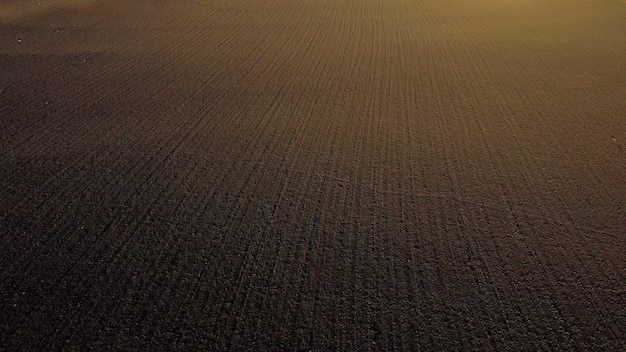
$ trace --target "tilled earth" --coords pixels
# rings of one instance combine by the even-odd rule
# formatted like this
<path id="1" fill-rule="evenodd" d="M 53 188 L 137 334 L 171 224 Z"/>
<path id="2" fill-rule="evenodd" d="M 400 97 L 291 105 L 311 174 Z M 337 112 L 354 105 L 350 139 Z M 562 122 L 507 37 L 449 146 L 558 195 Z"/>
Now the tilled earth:
<path id="1" fill-rule="evenodd" d="M 626 351 L 626 3 L 615 0 L 170 0 L 50 1 L 0 3 L 0 350 L 480 350 L 509 351 L 567 350 Z"/>

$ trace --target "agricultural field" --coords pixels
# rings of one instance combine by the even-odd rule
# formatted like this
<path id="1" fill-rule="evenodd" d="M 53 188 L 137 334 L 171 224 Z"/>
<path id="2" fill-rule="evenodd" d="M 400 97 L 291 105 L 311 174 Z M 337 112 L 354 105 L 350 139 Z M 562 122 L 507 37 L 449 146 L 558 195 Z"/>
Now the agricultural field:
<path id="1" fill-rule="evenodd" d="M 614 0 L 29 0 L 0 2 L 0 351 L 92 350 L 131 351 L 274 350 L 329 351 L 464 351 L 626 351 L 626 1 Z"/>

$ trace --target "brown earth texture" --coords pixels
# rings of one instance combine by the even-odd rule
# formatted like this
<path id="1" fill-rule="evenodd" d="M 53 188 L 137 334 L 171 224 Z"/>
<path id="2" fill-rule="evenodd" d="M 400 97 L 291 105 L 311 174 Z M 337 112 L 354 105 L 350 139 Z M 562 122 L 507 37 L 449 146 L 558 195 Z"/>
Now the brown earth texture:
<path id="1" fill-rule="evenodd" d="M 127 351 L 277 350 L 346 351 L 625 351 L 626 343 L 626 2 L 619 0 L 34 0 L 0 2 L 0 351 L 94 350 Z"/>

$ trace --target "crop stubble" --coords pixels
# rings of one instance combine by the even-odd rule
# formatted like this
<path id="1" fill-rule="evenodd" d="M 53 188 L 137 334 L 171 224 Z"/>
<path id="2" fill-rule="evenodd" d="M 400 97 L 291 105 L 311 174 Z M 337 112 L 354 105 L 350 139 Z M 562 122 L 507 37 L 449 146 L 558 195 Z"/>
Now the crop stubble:
<path id="1" fill-rule="evenodd" d="M 626 176 L 626 86 L 626 9 L 620 1 L 372 0 L 136 1 L 93 2 L 64 8 L 63 3 L 0 15 L 0 117 L 0 269 L 0 350 L 53 348 L 180 349 L 207 347 L 226 349 L 458 350 L 623 349 L 626 299 L 625 210 Z"/>

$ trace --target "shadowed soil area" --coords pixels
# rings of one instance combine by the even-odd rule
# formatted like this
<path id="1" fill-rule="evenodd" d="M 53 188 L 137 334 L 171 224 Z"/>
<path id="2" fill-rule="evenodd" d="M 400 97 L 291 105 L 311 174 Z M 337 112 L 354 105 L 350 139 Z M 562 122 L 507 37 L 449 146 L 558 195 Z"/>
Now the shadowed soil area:
<path id="1" fill-rule="evenodd" d="M 360 350 L 625 351 L 626 313 L 626 4 L 620 0 L 173 0 L 51 1 L 6 1 L 0 9 L 0 350 L 314 350 Z"/>

